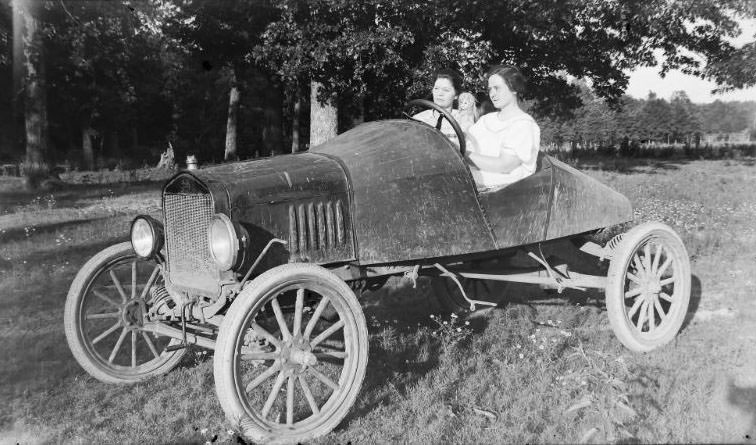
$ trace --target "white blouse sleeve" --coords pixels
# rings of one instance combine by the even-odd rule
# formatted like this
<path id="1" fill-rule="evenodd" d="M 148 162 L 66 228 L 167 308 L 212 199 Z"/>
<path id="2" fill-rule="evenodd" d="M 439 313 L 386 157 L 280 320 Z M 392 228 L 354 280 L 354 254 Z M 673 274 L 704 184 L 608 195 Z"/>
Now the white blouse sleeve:
<path id="1" fill-rule="evenodd" d="M 500 149 L 504 151 L 514 152 L 519 157 L 523 164 L 529 164 L 534 162 L 538 153 L 540 142 L 540 130 L 537 124 L 529 120 L 523 120 L 513 124 L 502 138 Z"/>

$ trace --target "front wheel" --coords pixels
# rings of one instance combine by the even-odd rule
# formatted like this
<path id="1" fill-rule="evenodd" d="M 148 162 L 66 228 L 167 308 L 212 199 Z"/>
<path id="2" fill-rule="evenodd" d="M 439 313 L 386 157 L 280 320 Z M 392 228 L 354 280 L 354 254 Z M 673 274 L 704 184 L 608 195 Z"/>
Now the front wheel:
<path id="1" fill-rule="evenodd" d="M 106 248 L 88 261 L 77 274 L 71 286 L 66 300 L 64 317 L 65 333 L 70 348 L 76 360 L 90 375 L 106 383 L 134 383 L 169 371 L 179 363 L 186 350 L 167 351 L 167 347 L 176 342 L 168 337 L 159 337 L 143 329 L 148 311 L 164 293 L 164 284 L 161 265 L 152 260 L 144 260 L 135 255 L 129 241 Z"/>
<path id="2" fill-rule="evenodd" d="M 354 403 L 362 385 L 368 360 L 368 335 L 365 319 L 358 301 L 350 287 L 334 274 L 319 266 L 308 264 L 286 264 L 267 271 L 251 282 L 233 302 L 220 328 L 214 358 L 214 377 L 219 400 L 228 420 L 241 427 L 243 434 L 256 442 L 288 443 L 303 442 L 328 433 L 339 424 Z M 333 317 L 324 317 L 324 310 L 333 313 Z"/>
<path id="3" fill-rule="evenodd" d="M 645 223 L 635 227 L 625 234 L 614 252 L 607 275 L 606 305 L 610 323 L 618 339 L 628 348 L 637 352 L 648 352 L 671 341 L 680 329 L 687 313 L 690 298 L 691 284 L 690 264 L 687 252 L 682 241 L 673 229 L 661 223 Z"/>

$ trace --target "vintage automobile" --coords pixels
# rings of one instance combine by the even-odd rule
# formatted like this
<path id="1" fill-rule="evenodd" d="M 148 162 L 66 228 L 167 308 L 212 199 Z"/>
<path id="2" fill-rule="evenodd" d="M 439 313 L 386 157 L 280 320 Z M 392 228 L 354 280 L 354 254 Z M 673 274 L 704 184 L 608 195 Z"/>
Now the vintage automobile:
<path id="1" fill-rule="evenodd" d="M 676 232 L 661 223 L 643 223 L 598 244 L 596 235 L 634 219 L 627 198 L 558 160 L 540 154 L 535 174 L 499 190 L 478 191 L 463 157 L 465 138 L 454 119 L 429 101 L 414 101 L 414 105 L 438 109 L 457 131 L 459 148 L 434 128 L 414 120 L 388 120 L 363 124 L 307 152 L 176 173 L 162 188 L 163 221 L 137 215 L 131 226 L 130 240 L 104 249 L 85 264 L 72 283 L 65 306 L 65 330 L 72 353 L 87 373 L 106 383 L 132 383 L 167 372 L 178 364 L 190 345 L 214 350 L 214 376 L 217 395 L 228 419 L 239 426 L 247 437 L 260 442 L 299 442 L 327 433 L 339 424 L 358 397 L 368 361 L 368 331 L 357 294 L 381 285 L 388 276 L 430 277 L 439 298 L 450 309 L 465 310 L 493 304 L 475 290 L 480 280 L 539 284 L 557 289 L 603 290 L 610 324 L 619 341 L 633 351 L 649 351 L 673 339 L 685 319 L 690 295 L 690 266 L 686 249 Z"/>

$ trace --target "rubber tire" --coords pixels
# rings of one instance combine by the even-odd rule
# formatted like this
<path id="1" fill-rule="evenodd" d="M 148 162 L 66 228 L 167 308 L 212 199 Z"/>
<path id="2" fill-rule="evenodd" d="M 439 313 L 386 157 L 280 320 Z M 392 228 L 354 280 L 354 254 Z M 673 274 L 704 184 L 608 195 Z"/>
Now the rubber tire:
<path id="1" fill-rule="evenodd" d="M 365 375 L 369 353 L 367 325 L 360 304 L 351 288 L 336 275 L 324 268 L 316 265 L 303 263 L 293 263 L 278 266 L 265 272 L 248 284 L 236 298 L 229 309 L 221 325 L 217 339 L 214 360 L 214 376 L 217 395 L 228 420 L 241 428 L 244 435 L 256 443 L 304 443 L 330 432 L 342 421 L 357 398 Z M 357 329 L 357 362 L 351 376 L 352 384 L 337 407 L 328 414 L 326 418 L 304 431 L 295 430 L 291 432 L 272 431 L 259 424 L 249 416 L 239 398 L 234 369 L 234 360 L 237 341 L 240 331 L 250 317 L 266 303 L 266 297 L 273 291 L 304 280 L 315 280 L 320 284 L 330 286 L 345 299 L 346 309 Z"/>
<path id="2" fill-rule="evenodd" d="M 124 242 L 106 248 L 95 255 L 80 269 L 72 283 L 66 299 L 64 317 L 65 334 L 70 349 L 74 357 L 86 372 L 102 382 L 116 384 L 130 384 L 145 380 L 168 372 L 177 366 L 188 350 L 184 349 L 171 352 L 163 352 L 164 359 L 153 368 L 141 373 L 130 375 L 119 372 L 105 365 L 96 359 L 87 348 L 86 341 L 80 329 L 79 311 L 89 286 L 94 279 L 102 272 L 106 271 L 109 265 L 126 258 L 136 258 L 130 242 Z"/>
<path id="3" fill-rule="evenodd" d="M 620 243 L 614 251 L 607 277 L 607 285 L 605 290 L 606 306 L 610 323 L 616 336 L 625 347 L 636 352 L 647 352 L 655 349 L 671 341 L 679 331 L 685 319 L 690 300 L 691 284 L 690 264 L 687 251 L 679 235 L 671 228 L 663 223 L 655 222 L 648 222 L 637 226 L 625 233 Z M 656 336 L 651 338 L 639 336 L 635 327 L 627 317 L 624 299 L 625 274 L 635 253 L 649 238 L 658 238 L 663 240 L 665 248 L 674 252 L 674 264 L 669 267 L 675 267 L 679 264 L 680 269 L 674 273 L 680 273 L 681 277 L 680 301 L 675 303 L 668 314 L 672 317 Z"/>

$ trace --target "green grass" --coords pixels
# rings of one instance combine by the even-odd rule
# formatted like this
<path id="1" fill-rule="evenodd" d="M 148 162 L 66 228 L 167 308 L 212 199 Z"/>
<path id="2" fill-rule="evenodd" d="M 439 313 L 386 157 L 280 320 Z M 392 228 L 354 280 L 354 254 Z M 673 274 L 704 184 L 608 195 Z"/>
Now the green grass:
<path id="1" fill-rule="evenodd" d="M 689 323 L 672 343 L 647 355 L 626 351 L 612 334 L 599 294 L 568 291 L 558 300 L 534 287 L 508 286 L 507 296 L 526 303 L 510 303 L 471 320 L 469 325 L 453 318 L 431 319 L 435 299 L 426 281 L 416 287 L 394 278 L 382 290 L 365 295 L 363 305 L 369 325 L 371 354 L 366 379 L 358 401 L 338 428 L 318 443 L 454 443 L 752 442 L 756 434 L 756 229 L 756 166 L 746 161 L 691 161 L 627 165 L 620 169 L 588 168 L 587 172 L 628 196 L 636 208 L 636 222 L 655 219 L 670 224 L 682 235 L 692 259 L 694 290 Z M 193 350 L 179 368 L 164 376 L 133 386 L 105 385 L 86 375 L 69 353 L 63 332 L 63 309 L 66 292 L 79 267 L 99 249 L 125 239 L 131 217 L 140 212 L 159 216 L 159 184 L 77 186 L 36 194 L 21 192 L 15 185 L 0 183 L 0 357 L 0 443 L 115 443 L 236 442 L 234 427 L 225 421 L 215 395 L 212 373 L 212 355 Z"/>

